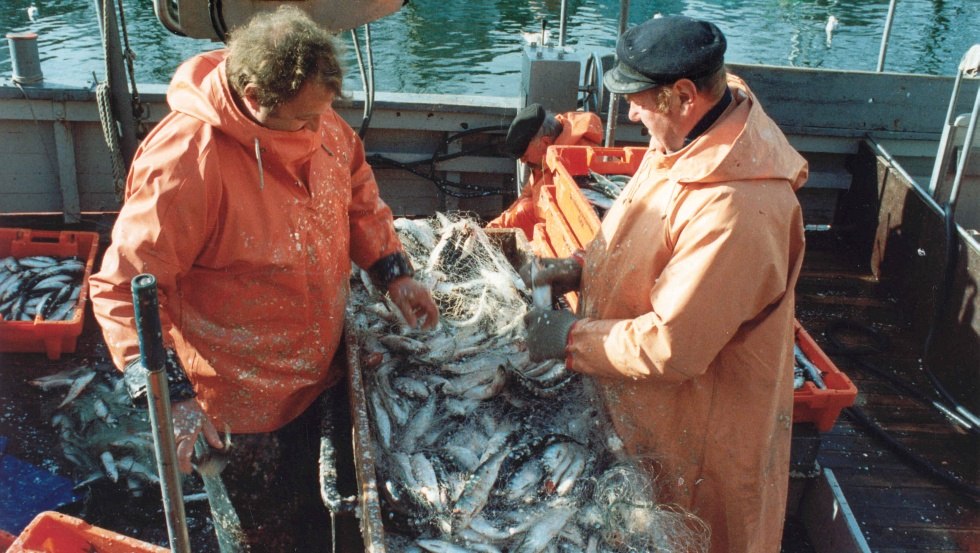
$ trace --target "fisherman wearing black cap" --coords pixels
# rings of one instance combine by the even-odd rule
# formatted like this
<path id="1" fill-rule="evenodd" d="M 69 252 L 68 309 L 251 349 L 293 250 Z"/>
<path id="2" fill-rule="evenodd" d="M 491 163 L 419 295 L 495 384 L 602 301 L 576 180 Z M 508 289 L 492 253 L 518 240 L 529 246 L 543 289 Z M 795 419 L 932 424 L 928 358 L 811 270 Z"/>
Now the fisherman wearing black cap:
<path id="1" fill-rule="evenodd" d="M 529 178 L 521 190 L 520 197 L 497 217 L 486 224 L 486 228 L 516 228 L 522 230 L 528 239 L 533 241 L 536 237 L 535 227 L 540 221 L 536 206 L 542 186 L 545 182 L 543 168 L 547 149 L 551 146 L 597 146 L 601 144 L 603 133 L 602 123 L 598 115 L 592 112 L 574 111 L 554 114 L 547 112 L 540 104 L 534 103 L 519 109 L 508 130 L 501 152 L 525 163 L 530 171 Z"/>
<path id="2" fill-rule="evenodd" d="M 794 192 L 807 180 L 807 162 L 794 150 L 742 80 L 725 72 L 725 37 L 715 24 L 678 15 L 652 19 L 626 31 L 617 43 L 618 64 L 604 76 L 604 85 L 630 102 L 629 118 L 648 130 L 651 144 L 636 174 L 604 218 L 600 230 L 581 257 L 539 260 L 534 285 L 551 284 L 553 292 L 582 291 L 578 313 L 534 309 L 526 318 L 531 359 L 563 358 L 570 370 L 596 376 L 612 420 L 629 453 L 656 459 L 657 503 L 675 503 L 703 519 L 710 528 L 710 552 L 779 552 L 788 485 L 789 450 L 793 403 L 794 289 L 803 259 L 804 237 L 801 209 Z"/>

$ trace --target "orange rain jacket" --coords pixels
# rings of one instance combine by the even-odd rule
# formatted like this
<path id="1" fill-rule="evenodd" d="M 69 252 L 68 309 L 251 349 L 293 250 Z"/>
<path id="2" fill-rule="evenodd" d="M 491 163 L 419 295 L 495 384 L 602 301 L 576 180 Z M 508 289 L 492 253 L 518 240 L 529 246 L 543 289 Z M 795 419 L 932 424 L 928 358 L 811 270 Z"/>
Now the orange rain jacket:
<path id="1" fill-rule="evenodd" d="M 531 167 L 531 173 L 528 184 L 522 189 L 520 197 L 516 201 L 493 220 L 486 224 L 486 228 L 517 228 L 522 230 L 529 239 L 533 238 L 534 226 L 543 220 L 536 212 L 539 191 L 542 185 L 543 177 L 542 166 L 547 148 L 552 145 L 588 145 L 595 146 L 601 144 L 603 136 L 603 128 L 599 116 L 592 112 L 576 112 L 557 113 L 555 117 L 562 126 L 562 131 L 557 137 L 539 136 L 532 140 L 521 159 Z"/>
<path id="2" fill-rule="evenodd" d="M 805 250 L 801 209 L 794 191 L 804 184 L 808 173 L 806 161 L 792 148 L 741 79 L 729 77 L 734 102 L 706 133 L 678 152 L 666 155 L 650 150 L 630 183 L 605 217 L 596 238 L 587 246 L 582 281 L 582 319 L 570 331 L 569 364 L 576 371 L 597 376 L 613 423 L 631 455 L 650 456 L 660 465 L 658 502 L 673 502 L 692 510 L 712 527 L 711 552 L 778 552 L 787 494 L 793 396 L 794 290 Z"/>
<path id="3" fill-rule="evenodd" d="M 99 273 L 91 277 L 93 307 L 116 365 L 121 368 L 139 353 L 129 281 L 139 273 L 152 273 L 157 279 L 165 344 L 175 349 L 202 405 L 218 428 L 238 433 L 265 432 L 281 427 L 303 411 L 321 391 L 341 377 L 329 368 L 341 338 L 352 261 L 369 268 L 376 260 L 402 250 L 393 227 L 391 211 L 379 197 L 377 185 L 358 136 L 334 110 L 324 114 L 318 131 L 276 131 L 259 125 L 237 109 L 227 82 L 223 51 L 211 51 L 188 60 L 177 71 L 167 93 L 172 112 L 158 124 L 138 149 L 127 182 L 126 196 Z"/>

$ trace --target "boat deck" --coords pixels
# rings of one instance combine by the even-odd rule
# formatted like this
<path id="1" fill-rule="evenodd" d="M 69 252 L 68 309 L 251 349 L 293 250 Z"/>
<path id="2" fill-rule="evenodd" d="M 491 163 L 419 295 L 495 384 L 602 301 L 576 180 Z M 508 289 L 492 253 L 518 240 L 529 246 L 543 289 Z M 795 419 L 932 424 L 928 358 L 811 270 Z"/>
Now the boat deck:
<path id="1" fill-rule="evenodd" d="M 883 291 L 863 261 L 851 254 L 831 232 L 808 233 L 808 250 L 797 292 L 798 320 L 859 388 L 856 407 L 933 465 L 962 476 L 977 486 L 980 441 L 955 429 L 937 413 L 898 391 L 865 366 L 870 365 L 901 377 L 928 395 L 930 389 L 917 364 L 923 344 L 912 335 L 906 309 Z M 832 470 L 872 552 L 889 553 L 929 551 L 980 552 L 980 513 L 978 502 L 911 467 L 882 440 L 868 434 L 862 425 L 845 411 L 831 431 L 820 435 L 816 464 Z M 76 352 L 51 362 L 42 354 L 2 354 L 0 376 L 0 435 L 10 438 L 5 453 L 64 475 L 70 475 L 72 467 L 57 448 L 57 436 L 41 406 L 51 398 L 25 382 L 38 376 L 81 365 L 109 368 L 107 354 L 90 310 Z M 106 481 L 92 487 L 86 499 L 61 510 L 104 528 L 166 547 L 167 543 L 165 518 L 157 496 L 131 497 Z M 186 506 L 193 550 L 206 553 L 218 550 L 204 501 Z M 783 549 L 787 553 L 823 552 L 806 534 L 805 523 L 796 513 L 788 517 Z M 854 329 L 867 324 L 887 342 L 881 351 L 855 357 L 839 350 L 868 344 Z M 98 230 L 107 236 L 107 222 L 89 223 L 85 230 Z M 0 221 L 0 226 L 28 226 L 20 222 Z M 834 328 L 843 321 L 853 324 L 842 331 Z"/>
<path id="2" fill-rule="evenodd" d="M 908 309 L 884 291 L 863 261 L 843 247 L 832 233 L 809 233 L 807 252 L 797 291 L 797 318 L 859 390 L 855 407 L 890 433 L 896 440 L 936 468 L 958 475 L 976 488 L 979 476 L 980 440 L 955 428 L 937 411 L 902 393 L 877 373 L 893 374 L 927 397 L 935 397 L 931 385 L 919 366 L 923 343 L 911 330 Z M 832 470 L 872 552 L 889 553 L 920 551 L 980 552 L 980 512 L 977 501 L 913 467 L 885 441 L 868 434 L 865 425 L 847 409 L 830 432 L 821 435 L 817 463 Z M 784 552 L 806 551 L 787 543 Z"/>

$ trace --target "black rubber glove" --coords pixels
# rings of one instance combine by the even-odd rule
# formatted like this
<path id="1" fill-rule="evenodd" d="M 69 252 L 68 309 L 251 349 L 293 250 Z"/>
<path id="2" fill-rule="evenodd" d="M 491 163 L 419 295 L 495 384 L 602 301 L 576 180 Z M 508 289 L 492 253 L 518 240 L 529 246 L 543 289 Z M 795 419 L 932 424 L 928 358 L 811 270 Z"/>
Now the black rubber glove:
<path id="1" fill-rule="evenodd" d="M 196 394 L 191 383 L 176 354 L 172 349 L 166 350 L 165 371 L 168 383 L 169 396 L 172 404 L 195 398 Z M 142 403 L 146 401 L 146 379 L 149 372 L 142 364 L 141 358 L 137 357 L 129 362 L 124 369 L 123 379 L 130 397 L 134 402 Z"/>
<path id="2" fill-rule="evenodd" d="M 532 363 L 549 359 L 564 359 L 566 355 L 565 349 L 568 342 L 568 336 L 572 326 L 581 318 L 569 311 L 534 308 L 524 316 L 524 321 L 527 328 L 527 337 L 526 341 L 530 359 Z"/>
<path id="3" fill-rule="evenodd" d="M 578 260 L 572 257 L 566 258 L 535 258 L 520 269 L 520 275 L 525 284 L 532 290 L 534 286 L 547 285 L 552 286 L 552 294 L 558 296 L 573 291 L 577 291 L 581 288 L 582 267 Z M 537 264 L 533 282 L 531 282 L 531 272 L 532 264 Z"/>

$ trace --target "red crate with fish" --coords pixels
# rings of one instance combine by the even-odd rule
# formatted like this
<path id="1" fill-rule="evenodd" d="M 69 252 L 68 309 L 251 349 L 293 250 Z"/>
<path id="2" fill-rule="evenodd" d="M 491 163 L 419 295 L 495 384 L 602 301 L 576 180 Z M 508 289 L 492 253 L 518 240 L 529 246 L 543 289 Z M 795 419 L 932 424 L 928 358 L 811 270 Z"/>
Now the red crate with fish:
<path id="1" fill-rule="evenodd" d="M 80 519 L 52 511 L 46 511 L 37 515 L 9 547 L 7 553 L 86 551 L 140 553 L 167 553 L 169 549 L 151 544 L 92 525 Z"/>
<path id="2" fill-rule="evenodd" d="M 62 353 L 74 353 L 77 340 L 83 329 L 88 280 L 92 272 L 100 237 L 94 232 L 68 231 L 47 231 L 18 228 L 0 228 L 0 339 L 0 352 L 44 352 L 50 360 L 58 359 Z"/>
<path id="3" fill-rule="evenodd" d="M 857 395 L 857 388 L 845 374 L 841 372 L 798 321 L 794 321 L 795 335 L 795 343 L 797 348 L 796 363 L 811 364 L 810 370 L 816 373 L 815 378 L 806 378 L 802 385 L 794 390 L 794 400 L 793 423 L 805 422 L 813 423 L 820 432 L 827 432 L 833 427 L 842 409 L 853 404 Z"/>

